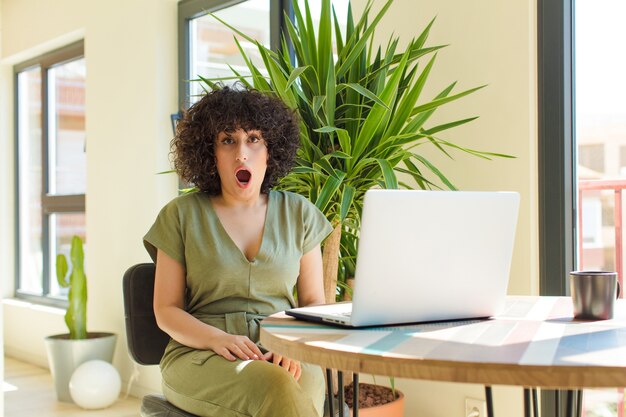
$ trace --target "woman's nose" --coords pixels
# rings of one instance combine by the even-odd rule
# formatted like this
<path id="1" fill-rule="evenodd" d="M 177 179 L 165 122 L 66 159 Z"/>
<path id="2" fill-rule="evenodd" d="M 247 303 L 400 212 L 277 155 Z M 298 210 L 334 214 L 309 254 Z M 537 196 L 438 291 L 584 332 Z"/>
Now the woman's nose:
<path id="1" fill-rule="evenodd" d="M 236 160 L 236 161 L 243 162 L 247 161 L 247 155 L 245 146 L 240 145 L 237 147 Z"/>

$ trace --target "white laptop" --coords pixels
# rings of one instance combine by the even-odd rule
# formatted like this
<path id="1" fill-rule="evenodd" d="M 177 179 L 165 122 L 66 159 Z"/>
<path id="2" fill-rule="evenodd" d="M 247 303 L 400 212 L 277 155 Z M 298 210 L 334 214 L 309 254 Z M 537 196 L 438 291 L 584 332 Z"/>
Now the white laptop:
<path id="1" fill-rule="evenodd" d="M 355 275 L 355 284 L 352 302 L 290 309 L 286 314 L 302 319 L 350 327 L 357 327 L 489 317 L 497 314 L 503 310 L 508 284 L 519 205 L 519 194 L 514 192 L 488 192 L 397 190 L 369 190 L 365 194 Z"/>

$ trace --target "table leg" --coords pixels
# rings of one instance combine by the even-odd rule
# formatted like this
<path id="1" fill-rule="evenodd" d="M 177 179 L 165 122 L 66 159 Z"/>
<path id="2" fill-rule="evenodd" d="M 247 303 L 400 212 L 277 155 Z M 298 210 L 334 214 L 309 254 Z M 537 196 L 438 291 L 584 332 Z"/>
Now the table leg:
<path id="1" fill-rule="evenodd" d="M 559 390 L 556 390 L 555 393 L 555 416 L 560 417 L 561 415 L 561 394 Z"/>
<path id="2" fill-rule="evenodd" d="M 493 405 L 492 392 L 491 386 L 485 386 L 486 408 L 487 406 L 487 417 L 494 417 Z"/>
<path id="3" fill-rule="evenodd" d="M 334 417 L 335 416 L 334 411 L 334 396 L 333 381 L 332 370 L 327 368 L 326 370 L 327 392 L 328 399 L 329 415 L 330 417 Z M 340 406 L 342 408 L 341 403 Z"/>
<path id="4" fill-rule="evenodd" d="M 358 417 L 359 389 L 359 374 L 354 372 L 353 377 L 353 417 Z"/>
<path id="5" fill-rule="evenodd" d="M 342 371 L 338 371 L 338 399 L 339 417 L 344 417 L 344 406 L 343 408 L 344 400 L 344 388 L 343 377 L 343 373 Z"/>
<path id="6" fill-rule="evenodd" d="M 538 395 L 536 387 L 532 389 L 532 393 L 533 411 L 534 417 L 539 417 Z"/>
<path id="7" fill-rule="evenodd" d="M 572 390 L 567 390 L 566 395 L 566 416 L 568 417 L 572 417 L 575 415 L 573 414 L 574 408 L 574 391 Z"/>
<path id="8" fill-rule="evenodd" d="M 577 393 L 577 398 L 576 415 L 577 417 L 581 417 L 582 413 L 582 408 L 583 394 L 583 390 L 578 390 Z"/>
<path id="9" fill-rule="evenodd" d="M 531 413 L 531 396 L 530 389 L 526 388 L 525 387 L 523 391 L 524 401 L 524 416 L 526 417 L 530 417 Z"/>

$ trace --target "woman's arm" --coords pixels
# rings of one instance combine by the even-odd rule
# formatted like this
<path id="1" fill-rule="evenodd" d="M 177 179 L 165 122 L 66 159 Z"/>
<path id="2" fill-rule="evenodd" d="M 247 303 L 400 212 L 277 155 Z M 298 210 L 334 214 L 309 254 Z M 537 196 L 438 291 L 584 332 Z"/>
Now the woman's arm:
<path id="1" fill-rule="evenodd" d="M 310 305 L 325 304 L 323 277 L 322 255 L 321 254 L 320 245 L 316 245 L 313 249 L 303 255 L 300 261 L 300 274 L 297 282 L 298 304 L 301 307 Z"/>
<path id="2" fill-rule="evenodd" d="M 248 338 L 244 336 L 232 335 L 200 321 L 188 313 L 184 309 L 185 287 L 186 289 L 185 270 L 181 264 L 159 249 L 157 255 L 157 260 L 153 306 L 158 326 L 175 340 L 184 345 L 194 348 L 203 350 L 210 349 L 227 359 L 233 361 L 237 358 L 244 360 L 255 359 L 260 359 L 263 355 L 259 348 Z"/>

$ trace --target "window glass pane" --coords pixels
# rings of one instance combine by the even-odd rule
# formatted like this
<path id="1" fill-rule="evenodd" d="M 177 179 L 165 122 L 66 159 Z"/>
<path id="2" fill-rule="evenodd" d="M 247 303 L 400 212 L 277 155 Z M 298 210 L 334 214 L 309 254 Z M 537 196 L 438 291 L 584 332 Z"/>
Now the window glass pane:
<path id="1" fill-rule="evenodd" d="M 623 282 L 624 244 L 619 242 L 626 204 L 623 191 L 626 187 L 626 103 L 623 98 L 626 94 L 626 85 L 623 80 L 626 69 L 626 55 L 618 51 L 623 50 L 623 41 L 626 37 L 626 27 L 623 23 L 626 13 L 626 3 L 622 0 L 611 0 L 575 1 L 575 88 L 575 133 L 577 152 L 578 222 L 578 269 L 617 270 Z M 591 417 L 624 415 L 624 395 L 622 389 L 614 390 L 584 390 L 583 415 Z M 616 210 L 621 204 L 622 210 Z"/>
<path id="2" fill-rule="evenodd" d="M 622 223 L 624 213 L 614 210 L 617 193 L 626 188 L 626 173 L 623 150 L 626 146 L 626 104 L 623 99 L 626 94 L 626 85 L 622 81 L 626 65 L 626 57 L 614 52 L 622 47 L 620 39 L 626 37 L 626 28 L 623 24 L 623 18 L 626 14 L 626 3 L 621 0 L 599 0 L 594 2 L 582 1 L 575 2 L 575 117 L 575 132 L 577 156 L 578 220 L 578 269 L 589 269 L 616 270 L 623 264 L 624 253 L 616 253 L 616 248 L 621 247 L 616 240 L 615 228 Z"/>
<path id="3" fill-rule="evenodd" d="M 72 194 L 84 194 L 86 190 L 85 120 L 85 78 L 86 68 L 84 59 L 79 59 L 53 67 L 48 71 L 49 132 L 48 160 L 49 164 L 49 194 L 65 195 Z"/>
<path id="4" fill-rule="evenodd" d="M 69 256 L 72 237 L 77 234 L 83 241 L 84 252 L 87 252 L 85 222 L 85 213 L 56 213 L 49 216 L 50 238 L 50 269 L 51 273 L 50 288 L 50 295 L 55 296 L 66 296 L 69 288 L 60 288 L 56 276 L 56 258 L 58 254 L 66 254 L 68 265 L 71 271 L 71 260 Z"/>
<path id="5" fill-rule="evenodd" d="M 229 77 L 234 74 L 227 65 L 231 65 L 239 74 L 250 74 L 237 46 L 233 38 L 235 36 L 246 54 L 258 68 L 264 72 L 263 62 L 255 45 L 237 35 L 227 27 L 209 15 L 190 20 L 190 47 L 191 71 L 190 78 L 195 79 L 200 75 L 206 78 Z M 269 47 L 270 41 L 270 0 L 250 0 L 222 9 L 214 13 L 218 17 L 252 38 Z M 192 103 L 196 101 L 196 96 L 202 93 L 201 83 L 191 82 Z M 225 84 L 230 83 L 226 79 Z"/>
<path id="6" fill-rule="evenodd" d="M 18 166 L 19 234 L 19 251 L 20 257 L 19 261 L 20 279 L 19 290 L 36 294 L 42 294 L 42 268 L 43 264 L 41 240 L 42 236 L 41 211 L 42 162 L 41 89 L 41 71 L 38 67 L 18 73 L 17 91 L 18 137 Z"/>

